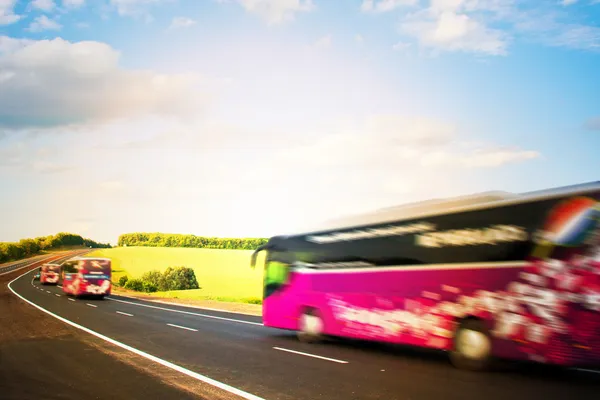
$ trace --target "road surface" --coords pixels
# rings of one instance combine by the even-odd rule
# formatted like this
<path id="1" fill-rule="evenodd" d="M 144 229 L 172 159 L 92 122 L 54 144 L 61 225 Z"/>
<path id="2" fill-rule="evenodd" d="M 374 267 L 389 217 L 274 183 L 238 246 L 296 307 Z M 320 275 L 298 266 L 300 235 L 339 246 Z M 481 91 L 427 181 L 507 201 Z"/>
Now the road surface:
<path id="1" fill-rule="evenodd" d="M 17 298 L 7 287 L 7 283 L 23 272 L 11 267 L 14 272 L 9 271 L 0 277 L 0 400 L 23 399 L 104 399 L 143 400 L 151 398 L 170 399 L 226 399 L 211 387 L 195 387 L 191 385 L 185 391 L 177 383 L 183 381 L 179 373 L 175 375 L 153 365 L 151 369 L 154 374 L 148 372 L 143 364 L 135 365 L 127 360 L 130 356 L 124 357 L 104 342 L 74 328 L 47 315 Z M 24 272 L 46 261 L 60 262 L 84 252 L 76 251 L 33 258 L 9 265 L 22 264 Z"/>
<path id="2" fill-rule="evenodd" d="M 160 304 L 116 296 L 100 300 L 73 299 L 64 295 L 60 287 L 42 286 L 32 280 L 33 273 L 27 273 L 12 283 L 11 288 L 26 299 L 56 315 L 135 349 L 219 382 L 263 399 L 380 399 L 391 400 L 442 399 L 513 400 L 538 398 L 551 399 L 594 399 L 600 392 L 600 375 L 590 372 L 578 371 L 566 372 L 548 367 L 512 366 L 501 371 L 481 374 L 458 370 L 449 365 L 445 355 L 434 352 L 387 345 L 342 341 L 319 344 L 299 343 L 292 333 L 264 327 L 259 317 Z"/>

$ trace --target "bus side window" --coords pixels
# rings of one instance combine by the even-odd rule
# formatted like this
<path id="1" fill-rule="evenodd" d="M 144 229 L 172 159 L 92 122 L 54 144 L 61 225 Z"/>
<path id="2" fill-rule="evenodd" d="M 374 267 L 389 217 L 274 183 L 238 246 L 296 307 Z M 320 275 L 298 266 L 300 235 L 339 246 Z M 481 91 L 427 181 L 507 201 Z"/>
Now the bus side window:
<path id="1" fill-rule="evenodd" d="M 264 280 L 265 296 L 266 297 L 288 284 L 290 269 L 290 264 L 286 257 L 287 254 L 283 252 L 275 252 L 269 254 L 266 260 Z"/>

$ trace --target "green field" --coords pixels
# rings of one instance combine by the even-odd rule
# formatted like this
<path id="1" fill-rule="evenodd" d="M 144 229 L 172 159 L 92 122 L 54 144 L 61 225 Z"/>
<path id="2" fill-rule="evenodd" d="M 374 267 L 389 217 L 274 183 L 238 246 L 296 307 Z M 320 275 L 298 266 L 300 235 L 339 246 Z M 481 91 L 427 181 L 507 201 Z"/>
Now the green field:
<path id="1" fill-rule="evenodd" d="M 253 251 L 241 250 L 231 250 L 184 248 L 125 247 L 108 249 L 99 249 L 86 256 L 104 257 L 112 259 L 113 277 L 113 282 L 117 281 L 121 276 L 126 275 L 130 278 L 141 277 L 146 271 L 157 270 L 163 271 L 169 267 L 183 266 L 193 268 L 201 289 L 151 293 L 152 296 L 185 299 L 203 299 L 229 301 L 254 302 L 262 297 L 262 285 L 263 273 L 262 268 L 250 269 L 250 257 Z"/>

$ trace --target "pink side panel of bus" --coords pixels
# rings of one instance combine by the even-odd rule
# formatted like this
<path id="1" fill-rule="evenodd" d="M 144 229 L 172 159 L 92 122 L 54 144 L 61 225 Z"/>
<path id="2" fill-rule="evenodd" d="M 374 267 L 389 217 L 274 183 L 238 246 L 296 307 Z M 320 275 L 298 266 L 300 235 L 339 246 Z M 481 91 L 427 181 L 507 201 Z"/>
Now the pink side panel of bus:
<path id="1" fill-rule="evenodd" d="M 408 344 L 449 350 L 452 345 L 452 336 L 458 320 L 470 315 L 485 321 L 494 339 L 494 351 L 498 357 L 513 359 L 528 359 L 560 365 L 586 365 L 600 363 L 600 262 L 588 259 L 572 263 L 553 264 L 535 260 L 526 265 L 453 269 L 429 268 L 372 272 L 364 271 L 348 272 L 290 273 L 290 283 L 264 300 L 263 320 L 266 326 L 296 330 L 302 310 L 307 307 L 317 309 L 325 325 L 325 333 L 335 336 Z"/>

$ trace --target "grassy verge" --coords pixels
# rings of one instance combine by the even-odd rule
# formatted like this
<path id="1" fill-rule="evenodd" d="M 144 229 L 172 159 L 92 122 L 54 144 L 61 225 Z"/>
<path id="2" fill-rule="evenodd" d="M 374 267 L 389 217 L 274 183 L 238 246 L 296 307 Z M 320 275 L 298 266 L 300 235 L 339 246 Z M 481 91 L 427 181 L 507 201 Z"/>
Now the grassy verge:
<path id="1" fill-rule="evenodd" d="M 237 299 L 233 298 L 202 298 L 201 296 L 173 297 L 162 296 L 161 293 L 145 293 L 137 292 L 118 287 L 113 287 L 112 294 L 131 297 L 161 303 L 171 303 L 183 306 L 195 307 L 211 309 L 215 309 L 258 316 L 262 316 L 262 306 L 258 304 L 254 304 L 241 302 Z"/>
<path id="2" fill-rule="evenodd" d="M 119 293 L 152 299 L 163 299 L 179 303 L 199 304 L 226 303 L 236 303 L 259 307 L 262 300 L 262 286 L 263 272 L 261 268 L 250 269 L 250 257 L 253 251 L 238 250 L 203 249 L 186 248 L 121 247 L 110 249 L 99 249 L 86 256 L 105 257 L 112 259 L 113 277 L 113 282 L 117 282 L 121 276 L 126 275 L 130 278 L 139 278 L 146 272 L 153 270 L 164 271 L 167 267 L 184 266 L 193 268 L 201 289 L 145 293 L 127 291 L 121 288 L 116 288 L 115 294 Z"/>

